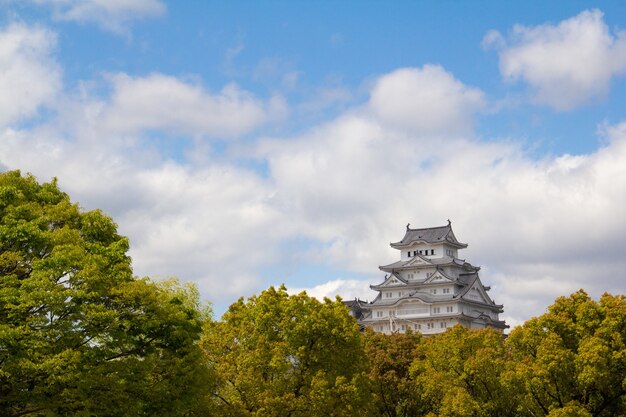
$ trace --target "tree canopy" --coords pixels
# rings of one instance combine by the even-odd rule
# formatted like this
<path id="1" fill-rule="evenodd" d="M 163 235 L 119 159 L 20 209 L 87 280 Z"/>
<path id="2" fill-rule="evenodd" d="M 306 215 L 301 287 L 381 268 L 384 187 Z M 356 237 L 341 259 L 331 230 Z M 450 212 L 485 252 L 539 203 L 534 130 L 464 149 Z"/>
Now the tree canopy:
<path id="1" fill-rule="evenodd" d="M 606 293 L 597 301 L 592 300 L 582 289 L 568 297 L 559 297 L 546 314 L 532 319 L 512 331 L 506 343 L 512 354 L 510 379 L 520 386 L 520 415 L 560 416 L 570 409 L 570 415 L 613 416 L 626 414 L 626 300 L 623 295 L 615 296 Z"/>
<path id="2" fill-rule="evenodd" d="M 427 339 L 420 349 L 422 360 L 413 362 L 410 373 L 414 379 L 423 404 L 423 408 L 433 415 L 444 416 L 460 416 L 503 417 L 516 415 L 516 405 L 512 395 L 513 389 L 502 381 L 502 377 L 509 360 L 509 353 L 506 349 L 502 333 L 493 329 L 472 330 L 458 325 L 441 334 Z"/>
<path id="3" fill-rule="evenodd" d="M 363 334 L 366 358 L 368 362 L 368 373 L 371 383 L 372 400 L 378 415 L 389 417 L 410 417 L 422 415 L 425 409 L 424 404 L 420 397 L 418 387 L 413 377 L 410 373 L 410 368 L 413 363 L 424 359 L 420 348 L 425 342 L 420 334 L 409 331 L 405 333 L 397 333 L 389 335 L 374 332 L 369 329 Z"/>
<path id="4" fill-rule="evenodd" d="M 304 294 L 289 295 L 283 287 L 277 289 L 272 287 L 257 296 L 235 302 L 223 316 L 222 321 L 208 323 L 203 344 L 208 360 L 219 376 L 219 384 L 212 394 L 217 402 L 219 416 L 330 416 L 367 415 L 368 397 L 366 389 L 365 366 L 358 325 L 341 302 L 327 299 L 322 303 Z"/>
<path id="5" fill-rule="evenodd" d="M 65 415 L 78 413 L 101 415 L 152 415 L 156 413 L 190 412 L 197 406 L 196 395 L 208 376 L 197 344 L 206 315 L 199 306 L 197 293 L 193 288 L 180 286 L 172 282 L 157 284 L 133 277 L 126 238 L 118 234 L 115 223 L 99 210 L 83 212 L 58 187 L 56 181 L 40 184 L 31 176 L 23 176 L 17 171 L 0 174 L 0 372 L 0 415 Z"/>

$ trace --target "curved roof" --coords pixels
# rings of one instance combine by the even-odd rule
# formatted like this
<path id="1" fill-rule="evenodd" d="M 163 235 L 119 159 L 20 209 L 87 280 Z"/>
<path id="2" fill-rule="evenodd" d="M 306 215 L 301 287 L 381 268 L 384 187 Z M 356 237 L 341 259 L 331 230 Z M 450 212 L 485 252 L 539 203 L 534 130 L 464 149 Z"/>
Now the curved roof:
<path id="1" fill-rule="evenodd" d="M 479 274 L 475 274 L 472 279 L 467 286 L 461 289 L 458 293 L 454 294 L 454 299 L 461 299 L 466 302 L 483 306 L 487 306 L 495 311 L 502 313 L 503 305 L 499 305 L 495 303 L 487 293 L 478 275 Z M 487 302 L 483 302 L 466 298 L 466 295 L 477 281 L 479 285 L 477 287 L 482 296 Z"/>
<path id="2" fill-rule="evenodd" d="M 451 226 L 451 222 L 448 220 L 448 224 L 444 226 L 425 228 L 411 229 L 408 224 L 405 235 L 400 242 L 390 243 L 391 247 L 398 249 L 406 247 L 416 242 L 421 242 L 433 244 L 440 243 L 445 243 L 458 248 L 466 248 L 467 244 L 459 242 L 454 235 Z"/>
<path id="3" fill-rule="evenodd" d="M 370 289 L 375 290 L 379 289 L 380 288 L 387 287 L 387 285 L 392 279 L 396 279 L 401 282 L 398 284 L 401 285 L 403 289 L 404 288 L 412 284 L 408 281 L 401 277 L 401 275 L 396 272 L 392 272 L 389 276 L 385 276 L 385 280 L 380 284 L 376 285 L 370 285 Z M 397 285 L 394 284 L 391 288 L 397 288 Z"/>
<path id="4" fill-rule="evenodd" d="M 462 313 L 458 316 L 462 318 L 468 319 L 474 322 L 481 320 L 486 323 L 488 323 L 494 327 L 498 328 L 503 329 L 509 328 L 510 326 L 506 324 L 504 320 L 494 320 L 487 315 L 482 313 L 477 316 L 473 316 L 465 314 L 466 313 Z"/>
<path id="5" fill-rule="evenodd" d="M 429 259 L 417 254 L 416 256 L 404 261 L 400 260 L 388 265 L 379 266 L 379 269 L 386 272 L 394 272 L 395 270 L 406 269 L 411 269 L 423 267 L 442 266 L 460 266 L 465 270 L 474 272 L 480 270 L 480 267 L 474 266 L 462 259 L 446 257 Z M 416 261 L 424 261 L 420 264 L 416 264 Z"/>
<path id="6" fill-rule="evenodd" d="M 361 305 L 365 309 L 369 309 L 373 307 L 383 307 L 393 306 L 407 301 L 418 300 L 426 304 L 437 304 L 448 303 L 456 301 L 456 300 L 450 297 L 433 297 L 428 293 L 421 291 L 415 291 L 410 294 L 399 298 L 387 299 L 380 301 L 375 300 L 369 304 Z"/>

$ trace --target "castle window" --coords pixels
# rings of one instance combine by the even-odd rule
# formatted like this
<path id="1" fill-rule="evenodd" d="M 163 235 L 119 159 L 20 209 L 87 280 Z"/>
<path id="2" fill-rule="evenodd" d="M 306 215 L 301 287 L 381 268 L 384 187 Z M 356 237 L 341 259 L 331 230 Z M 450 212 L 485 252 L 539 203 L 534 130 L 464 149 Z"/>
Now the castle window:
<path id="1" fill-rule="evenodd" d="M 398 297 L 402 297 L 402 292 L 398 292 Z"/>
<path id="2" fill-rule="evenodd" d="M 427 323 L 427 327 L 428 329 L 432 329 L 434 328 L 434 324 L 432 323 Z"/>
<path id="3" fill-rule="evenodd" d="M 440 324 L 440 328 L 447 328 L 447 323 L 445 322 L 441 322 Z"/>
<path id="4" fill-rule="evenodd" d="M 433 309 L 433 313 L 436 314 L 440 313 L 440 308 L 438 307 L 434 307 Z"/>
<path id="5" fill-rule="evenodd" d="M 434 249 L 431 249 L 431 255 L 434 255 L 435 254 Z"/>
<path id="6" fill-rule="evenodd" d="M 409 257 L 411 257 L 411 253 L 409 250 L 407 253 L 408 258 Z"/>
<path id="7" fill-rule="evenodd" d="M 383 312 L 381 311 L 377 311 L 376 314 L 377 317 L 383 317 Z"/>
<path id="8" fill-rule="evenodd" d="M 406 325 L 402 324 L 404 325 L 401 325 L 401 330 L 404 331 L 406 330 Z"/>
<path id="9" fill-rule="evenodd" d="M 431 291 L 432 294 L 437 294 L 437 289 L 434 289 L 432 290 Z"/>
<path id="10" fill-rule="evenodd" d="M 453 312 L 454 309 L 453 306 L 448 306 L 447 308 L 446 306 L 446 311 L 449 312 Z"/>
<path id="11" fill-rule="evenodd" d="M 417 251 L 413 251 L 413 255 L 414 257 L 417 253 Z"/>
<path id="12" fill-rule="evenodd" d="M 443 291 L 444 294 L 448 294 L 450 291 L 450 289 L 448 288 L 444 288 Z"/>

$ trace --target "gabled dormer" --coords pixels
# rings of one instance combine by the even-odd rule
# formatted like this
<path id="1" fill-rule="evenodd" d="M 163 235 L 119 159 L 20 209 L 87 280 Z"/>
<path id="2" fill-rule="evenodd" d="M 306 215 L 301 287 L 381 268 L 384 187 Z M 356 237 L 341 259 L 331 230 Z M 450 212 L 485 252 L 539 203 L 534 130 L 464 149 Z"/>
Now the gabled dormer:
<path id="1" fill-rule="evenodd" d="M 466 301 L 487 305 L 500 309 L 503 307 L 500 305 L 496 305 L 494 301 L 490 298 L 477 274 L 474 279 L 457 295 L 455 297 L 462 299 Z"/>
<path id="2" fill-rule="evenodd" d="M 370 288 L 373 290 L 379 291 L 383 289 L 391 287 L 391 288 L 400 286 L 405 287 L 408 283 L 408 281 L 401 277 L 401 275 L 397 273 L 392 273 L 385 276 L 385 280 L 381 284 L 377 285 L 370 285 Z"/>
<path id="3" fill-rule="evenodd" d="M 457 280 L 453 278 L 444 273 L 442 270 L 437 269 L 437 270 L 428 277 L 424 282 L 424 284 L 437 283 L 451 283 L 456 281 Z"/>

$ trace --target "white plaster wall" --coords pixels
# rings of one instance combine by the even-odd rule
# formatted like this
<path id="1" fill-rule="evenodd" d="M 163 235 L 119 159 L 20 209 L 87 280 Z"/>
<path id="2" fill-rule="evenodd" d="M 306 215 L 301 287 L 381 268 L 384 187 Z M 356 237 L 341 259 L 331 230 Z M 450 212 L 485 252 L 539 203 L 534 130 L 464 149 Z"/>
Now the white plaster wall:
<path id="1" fill-rule="evenodd" d="M 458 249 L 452 246 L 445 244 L 442 247 L 442 256 L 450 256 L 446 254 L 446 250 L 452 250 L 453 257 L 458 258 Z"/>
<path id="2" fill-rule="evenodd" d="M 401 260 L 405 261 L 413 258 L 413 252 L 416 251 L 423 250 L 422 255 L 430 259 L 439 258 L 443 257 L 445 253 L 443 249 L 443 245 L 439 244 L 435 245 L 422 243 L 418 243 L 406 248 L 401 249 Z M 435 250 L 435 255 L 430 255 L 431 250 Z M 429 255 L 424 255 L 424 251 L 428 251 Z M 410 251 L 410 256 L 408 255 Z"/>

